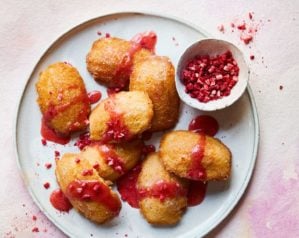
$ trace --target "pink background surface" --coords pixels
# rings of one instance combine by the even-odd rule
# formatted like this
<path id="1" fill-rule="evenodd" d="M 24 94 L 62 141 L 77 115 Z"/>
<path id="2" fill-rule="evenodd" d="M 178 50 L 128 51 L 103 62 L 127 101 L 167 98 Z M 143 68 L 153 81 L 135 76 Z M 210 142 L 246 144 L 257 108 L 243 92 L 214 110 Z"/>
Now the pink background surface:
<path id="1" fill-rule="evenodd" d="M 176 16 L 194 23 L 216 37 L 231 41 L 239 46 L 247 57 L 253 53 L 256 59 L 249 62 L 252 73 L 250 83 L 257 104 L 260 122 L 260 144 L 256 167 L 249 188 L 241 201 L 228 218 L 207 237 L 299 237 L 299 128 L 298 124 L 299 112 L 299 88 L 298 84 L 299 66 L 298 62 L 299 50 L 299 1 L 261 1 L 257 0 L 247 1 L 198 1 L 194 0 L 174 1 L 142 1 L 132 0 L 114 1 L 95 0 L 87 1 L 70 0 L 60 1 L 41 0 L 16 1 L 0 0 L 0 65 L 1 77 L 0 81 L 1 125 L 0 145 L 2 152 L 0 163 L 0 181 L 2 181 L 0 192 L 0 237 L 65 237 L 38 209 L 27 192 L 17 167 L 13 139 L 13 131 L 16 108 L 24 86 L 34 66 L 47 47 L 60 35 L 74 26 L 86 20 L 105 14 L 118 11 L 149 11 Z M 253 12 L 256 23 L 261 20 L 259 29 L 249 47 L 241 43 L 237 33 L 231 33 L 227 27 L 224 34 L 216 29 L 222 23 L 226 28 L 233 19 L 248 19 L 248 11 Z M 40 233 L 32 233 L 31 229 L 36 226 L 40 228 Z M 33 215 L 37 215 L 37 221 L 32 220 Z"/>

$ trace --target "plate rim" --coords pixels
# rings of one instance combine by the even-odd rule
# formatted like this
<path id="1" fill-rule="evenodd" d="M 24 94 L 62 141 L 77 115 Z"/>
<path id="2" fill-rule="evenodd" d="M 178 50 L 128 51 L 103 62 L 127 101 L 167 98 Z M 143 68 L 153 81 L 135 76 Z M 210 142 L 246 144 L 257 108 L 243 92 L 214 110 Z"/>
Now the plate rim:
<path id="1" fill-rule="evenodd" d="M 168 14 L 164 14 L 152 11 L 113 11 L 84 21 L 70 28 L 59 36 L 48 45 L 36 62 L 21 90 L 21 93 L 16 105 L 13 124 L 13 144 L 15 157 L 17 164 L 17 166 L 23 182 L 33 201 L 49 220 L 64 234 L 71 237 L 77 237 L 77 235 L 72 233 L 64 228 L 55 218 L 51 216 L 38 200 L 27 180 L 24 172 L 21 166 L 17 140 L 18 136 L 17 130 L 19 119 L 20 107 L 23 101 L 24 95 L 28 87 L 30 79 L 31 79 L 34 73 L 42 61 L 58 43 L 70 34 L 74 33 L 78 29 L 93 22 L 100 20 L 102 18 L 123 15 L 141 15 L 157 17 L 174 21 L 188 26 L 202 33 L 208 37 L 212 36 L 208 32 L 197 25 L 187 20 Z M 260 129 L 257 109 L 253 93 L 248 82 L 246 90 L 248 94 L 251 108 L 252 109 L 254 125 L 254 139 L 252 156 L 245 179 L 236 195 L 234 200 L 232 200 L 223 212 L 214 219 L 209 228 L 200 235 L 194 237 L 203 237 L 207 235 L 224 221 L 228 216 L 236 207 L 236 206 L 244 195 L 248 187 L 253 174 L 256 162 L 260 138 Z"/>

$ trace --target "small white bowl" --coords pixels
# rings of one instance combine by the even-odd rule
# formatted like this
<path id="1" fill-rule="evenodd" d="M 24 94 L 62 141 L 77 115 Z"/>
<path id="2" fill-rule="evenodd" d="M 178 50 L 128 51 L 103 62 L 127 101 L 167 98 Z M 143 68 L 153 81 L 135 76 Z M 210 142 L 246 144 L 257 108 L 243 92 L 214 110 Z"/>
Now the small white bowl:
<path id="1" fill-rule="evenodd" d="M 226 41 L 214 39 L 205 39 L 197 42 L 188 47 L 181 57 L 178 64 L 175 78 L 177 91 L 181 100 L 190 106 L 197 109 L 205 111 L 212 111 L 222 109 L 228 107 L 240 98 L 244 92 L 247 86 L 249 75 L 249 69 L 246 63 L 242 53 L 236 46 Z M 208 55 L 213 57 L 227 51 L 231 51 L 233 57 L 236 61 L 238 65 L 239 69 L 238 81 L 235 85 L 231 90 L 230 95 L 214 100 L 204 103 L 195 98 L 193 98 L 185 92 L 185 86 L 181 80 L 181 72 L 186 66 L 188 62 L 198 55 Z"/>

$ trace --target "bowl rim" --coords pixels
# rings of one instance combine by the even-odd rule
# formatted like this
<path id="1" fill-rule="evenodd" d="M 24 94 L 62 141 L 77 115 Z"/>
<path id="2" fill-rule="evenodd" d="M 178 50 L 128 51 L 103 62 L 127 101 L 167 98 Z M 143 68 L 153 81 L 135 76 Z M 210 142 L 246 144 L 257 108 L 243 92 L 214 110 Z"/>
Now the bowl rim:
<path id="1" fill-rule="evenodd" d="M 240 99 L 245 92 L 246 88 L 248 87 L 248 83 L 250 75 L 250 69 L 247 61 L 245 57 L 243 52 L 234 44 L 228 41 L 216 38 L 208 37 L 197 41 L 189 45 L 184 51 L 181 55 L 176 66 L 175 81 L 176 89 L 181 100 L 189 106 L 198 110 L 205 111 L 215 111 L 224 109 L 230 106 Z M 206 41 L 211 41 L 216 42 L 216 44 L 220 42 L 228 45 L 236 50 L 244 62 L 244 64 L 246 67 L 246 77 L 242 77 L 242 82 L 243 80 L 244 86 L 238 92 L 236 97 L 226 103 L 221 104 L 221 100 L 224 98 L 227 98 L 233 94 L 226 96 L 216 100 L 212 100 L 208 102 L 204 103 L 197 100 L 197 99 L 193 98 L 185 92 L 185 86 L 182 82 L 180 72 L 181 74 L 181 64 L 185 54 L 191 49 L 195 47 L 199 44 Z M 216 103 L 214 102 L 218 101 L 217 105 L 209 106 L 209 102 Z M 196 54 L 199 55 L 201 54 Z"/>

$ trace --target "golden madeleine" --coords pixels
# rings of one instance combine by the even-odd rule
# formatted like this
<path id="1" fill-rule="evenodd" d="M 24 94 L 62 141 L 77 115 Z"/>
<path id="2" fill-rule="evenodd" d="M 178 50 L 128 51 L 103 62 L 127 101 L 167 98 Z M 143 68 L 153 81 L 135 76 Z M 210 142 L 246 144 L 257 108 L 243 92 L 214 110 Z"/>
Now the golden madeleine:
<path id="1" fill-rule="evenodd" d="M 129 76 L 130 78 L 131 69 L 135 56 L 137 57 L 137 61 L 151 54 L 150 50 L 142 49 L 133 43 L 119 38 L 113 37 L 107 38 L 101 38 L 97 40 L 93 43 L 92 47 L 86 57 L 87 69 L 91 74 L 95 80 L 109 87 L 116 87 L 123 88 L 128 86 Z"/>
<path id="2" fill-rule="evenodd" d="M 187 206 L 187 200 L 186 196 L 187 190 L 186 184 L 179 178 L 165 170 L 158 153 L 150 153 L 143 162 L 140 174 L 139 174 L 137 182 L 137 187 L 139 195 L 139 205 L 141 213 L 148 222 L 155 225 L 172 225 L 179 222 Z"/>
<path id="3" fill-rule="evenodd" d="M 86 57 L 87 69 L 91 74 L 95 80 L 106 85 L 110 87 L 116 87 L 118 86 L 114 79 L 118 68 L 122 61 L 125 55 L 131 47 L 131 42 L 118 38 L 112 37 L 107 38 L 101 38 L 95 41 L 92 45 L 92 47 Z M 127 80 L 128 75 L 123 75 L 124 78 L 118 80 Z"/>
<path id="4" fill-rule="evenodd" d="M 180 101 L 176 90 L 175 83 L 174 67 L 170 61 L 167 57 L 152 55 L 141 59 L 135 62 L 133 66 L 133 70 L 130 79 L 129 90 L 137 90 L 146 92 L 152 100 L 154 108 L 154 118 L 153 116 L 151 131 L 159 131 L 168 129 L 174 127 L 178 119 L 179 113 L 179 107 Z"/>
<path id="5" fill-rule="evenodd" d="M 90 111 L 90 105 L 84 83 L 78 71 L 74 67 L 69 64 L 61 62 L 57 62 L 47 67 L 44 71 L 40 73 L 39 79 L 36 84 L 36 88 L 38 95 L 37 101 L 43 116 L 45 123 L 58 134 L 63 136 L 67 136 L 72 132 L 84 129 L 87 127 L 87 121 Z"/>
<path id="6" fill-rule="evenodd" d="M 111 189 L 97 173 L 88 160 L 82 160 L 75 154 L 68 153 L 63 155 L 61 159 L 56 161 L 56 169 L 55 171 L 56 177 L 61 189 L 73 206 L 76 209 L 86 217 L 92 221 L 99 223 L 103 223 L 110 220 L 119 214 L 121 207 L 121 203 L 117 194 L 111 190 Z"/>
<path id="7" fill-rule="evenodd" d="M 161 159 L 166 169 L 180 177 L 196 180 L 206 181 L 213 180 L 225 180 L 229 178 L 231 170 L 231 153 L 228 147 L 223 144 L 220 140 L 209 136 L 188 131 L 173 131 L 164 135 L 161 140 L 160 147 L 160 153 Z"/>
<path id="8" fill-rule="evenodd" d="M 81 159 L 89 160 L 89 162 L 102 178 L 106 180 L 114 181 L 124 174 L 136 165 L 141 157 L 142 147 L 143 149 L 143 144 L 141 140 L 135 140 L 135 141 L 119 144 L 96 144 L 85 147 L 85 148 L 79 155 Z"/>
<path id="9" fill-rule="evenodd" d="M 90 123 L 90 138 L 93 140 L 99 140 L 105 143 L 110 142 L 123 142 L 128 141 L 150 128 L 153 115 L 153 105 L 149 97 L 145 92 L 137 91 L 131 91 L 129 92 L 122 92 L 111 95 L 106 99 L 100 102 L 92 112 L 89 119 Z"/>

